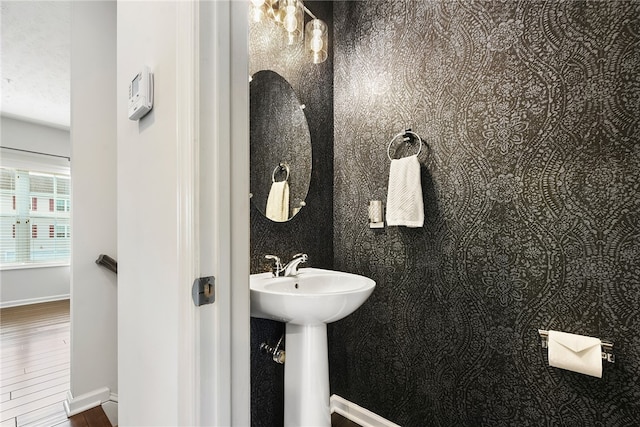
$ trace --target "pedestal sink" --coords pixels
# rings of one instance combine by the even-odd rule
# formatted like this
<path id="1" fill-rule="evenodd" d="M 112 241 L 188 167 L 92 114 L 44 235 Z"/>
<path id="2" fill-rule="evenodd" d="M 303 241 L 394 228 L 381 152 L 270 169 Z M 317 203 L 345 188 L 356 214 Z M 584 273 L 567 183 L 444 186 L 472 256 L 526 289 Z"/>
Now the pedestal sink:
<path id="1" fill-rule="evenodd" d="M 353 274 L 313 268 L 302 268 L 296 277 L 272 277 L 271 273 L 254 274 L 250 276 L 251 316 L 286 322 L 285 403 L 284 427 L 315 426 L 330 427 L 328 351 L 326 324 L 342 319 L 360 307 L 374 290 L 375 282 L 368 278 Z"/>

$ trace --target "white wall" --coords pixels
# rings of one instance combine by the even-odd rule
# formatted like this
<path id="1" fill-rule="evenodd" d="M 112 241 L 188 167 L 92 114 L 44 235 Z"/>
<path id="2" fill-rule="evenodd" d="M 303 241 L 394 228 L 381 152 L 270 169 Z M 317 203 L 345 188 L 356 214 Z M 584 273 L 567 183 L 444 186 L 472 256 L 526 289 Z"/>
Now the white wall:
<path id="1" fill-rule="evenodd" d="M 69 130 L 47 126 L 35 123 L 2 116 L 1 121 L 2 129 L 1 133 L 2 139 L 0 145 L 4 147 L 10 147 L 70 157 L 70 135 Z M 3 149 L 0 155 L 4 155 L 8 153 Z"/>
<path id="2" fill-rule="evenodd" d="M 182 184 L 180 167 L 181 149 L 178 136 L 181 129 L 179 116 L 185 113 L 176 106 L 179 95 L 177 84 L 177 68 L 182 65 L 177 59 L 177 39 L 182 28 L 177 25 L 181 2 L 136 2 L 122 1 L 118 3 L 117 22 L 118 224 L 119 285 L 118 304 L 119 424 L 124 425 L 191 425 L 183 416 L 181 382 L 194 379 L 183 373 L 183 354 L 194 351 L 182 339 L 191 332 L 183 327 L 187 320 L 179 302 L 189 298 L 191 284 L 181 279 L 180 226 L 189 220 L 181 217 Z M 153 110 L 138 122 L 128 120 L 127 107 L 128 84 L 143 65 L 149 66 L 155 78 Z"/>
<path id="3" fill-rule="evenodd" d="M 0 272 L 0 295 L 1 307 L 6 307 L 50 301 L 69 298 L 70 266 L 55 267 L 35 268 L 4 270 Z"/>
<path id="4" fill-rule="evenodd" d="M 89 2 L 71 2 L 71 142 L 73 159 L 72 174 L 72 219 L 71 328 L 72 337 L 71 356 L 71 393 L 75 397 L 107 387 L 113 394 L 117 394 L 117 276 L 112 272 L 96 264 L 95 260 L 103 253 L 117 259 L 116 136 L 116 1 L 93 1 Z"/>
<path id="5" fill-rule="evenodd" d="M 68 298 L 70 291 L 70 266 L 57 266 L 59 267 L 10 269 L 0 271 L 0 307 L 5 307 L 35 303 Z M 0 146 L 70 157 L 70 140 L 69 131 L 6 117 L 1 118 Z M 10 150 L 0 149 L 0 156 L 6 159 L 13 157 L 21 161 L 32 162 L 50 162 L 56 165 L 69 166 L 69 162 L 65 159 L 19 153 Z"/>

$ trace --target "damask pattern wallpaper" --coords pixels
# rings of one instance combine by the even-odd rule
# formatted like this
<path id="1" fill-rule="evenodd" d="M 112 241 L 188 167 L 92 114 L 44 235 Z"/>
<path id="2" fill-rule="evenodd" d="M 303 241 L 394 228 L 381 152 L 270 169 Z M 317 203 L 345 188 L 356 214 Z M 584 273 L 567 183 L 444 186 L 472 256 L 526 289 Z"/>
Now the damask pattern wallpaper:
<path id="1" fill-rule="evenodd" d="M 267 254 L 275 254 L 287 262 L 295 253 L 306 252 L 309 256 L 308 265 L 320 268 L 331 268 L 333 261 L 333 223 L 332 219 L 333 191 L 333 70 L 332 54 L 323 64 L 313 64 L 302 48 L 289 48 L 284 45 L 283 30 L 264 21 L 250 25 L 250 73 L 253 74 L 261 70 L 272 70 L 284 77 L 291 85 L 299 100 L 306 105 L 305 112 L 311 137 L 312 155 L 311 181 L 305 207 L 288 222 L 279 223 L 269 220 L 252 205 L 250 214 L 251 244 L 251 273 L 267 271 L 270 265 L 263 257 Z M 278 322 L 251 318 L 251 410 L 253 427 L 272 427 L 282 425 L 284 413 L 284 369 L 258 350 L 262 341 L 274 345 L 284 332 L 284 325 Z M 310 10 L 332 28 L 332 2 L 304 2 Z"/>
<path id="2" fill-rule="evenodd" d="M 640 425 L 640 1 L 514 1 L 395 0 L 334 3 L 334 268 L 370 276 L 378 285 L 370 299 L 350 317 L 329 326 L 331 391 L 403 426 L 439 426 Z M 389 165 L 386 148 L 389 139 L 408 126 L 423 137 L 430 147 L 421 154 L 426 226 L 415 230 L 396 226 L 372 231 L 367 224 L 368 200 L 386 200 Z M 540 347 L 539 327 L 595 336 L 615 342 L 616 364 L 605 364 L 602 380 L 546 366 L 546 352 Z"/>

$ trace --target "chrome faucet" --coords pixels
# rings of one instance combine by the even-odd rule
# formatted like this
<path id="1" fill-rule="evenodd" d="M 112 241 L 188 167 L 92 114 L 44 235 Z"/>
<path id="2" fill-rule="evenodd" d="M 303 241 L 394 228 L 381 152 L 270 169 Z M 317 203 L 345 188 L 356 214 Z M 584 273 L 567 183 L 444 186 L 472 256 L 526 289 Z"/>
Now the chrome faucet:
<path id="1" fill-rule="evenodd" d="M 294 255 L 292 260 L 284 266 L 284 276 L 298 276 L 298 268 L 299 264 L 304 263 L 308 261 L 308 255 L 303 253 L 298 254 Z"/>
<path id="2" fill-rule="evenodd" d="M 274 262 L 272 269 L 273 277 L 292 276 L 297 276 L 298 272 L 298 267 L 300 263 L 308 262 L 308 255 L 303 253 L 294 255 L 291 261 L 285 265 L 283 265 L 281 259 L 274 255 L 265 255 L 265 258 L 273 260 Z"/>

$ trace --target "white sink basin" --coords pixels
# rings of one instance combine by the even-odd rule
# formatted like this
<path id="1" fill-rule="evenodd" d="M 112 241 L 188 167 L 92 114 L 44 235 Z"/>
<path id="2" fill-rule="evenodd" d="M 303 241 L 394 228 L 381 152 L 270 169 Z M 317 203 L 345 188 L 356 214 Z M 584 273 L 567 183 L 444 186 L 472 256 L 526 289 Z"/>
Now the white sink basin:
<path id="1" fill-rule="evenodd" d="M 252 274 L 250 278 L 251 306 L 251 316 L 301 325 L 324 324 L 339 320 L 350 314 L 363 304 L 373 291 L 375 287 L 375 282 L 368 278 L 354 274 L 314 268 L 301 268 L 297 277 L 280 277 L 274 278 L 271 273 Z"/>
<path id="2" fill-rule="evenodd" d="M 284 427 L 312 426 L 331 427 L 329 400 L 330 395 L 327 338 L 327 324 L 344 318 L 361 306 L 374 290 L 375 282 L 368 278 L 353 274 L 313 268 L 301 268 L 297 277 L 282 277 L 274 278 L 271 273 L 254 274 L 250 276 L 251 316 L 286 322 L 285 333 L 286 360 L 285 365 L 285 396 Z"/>

